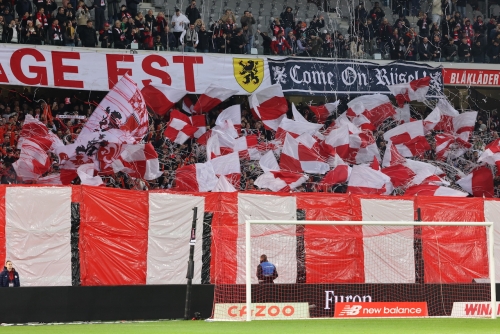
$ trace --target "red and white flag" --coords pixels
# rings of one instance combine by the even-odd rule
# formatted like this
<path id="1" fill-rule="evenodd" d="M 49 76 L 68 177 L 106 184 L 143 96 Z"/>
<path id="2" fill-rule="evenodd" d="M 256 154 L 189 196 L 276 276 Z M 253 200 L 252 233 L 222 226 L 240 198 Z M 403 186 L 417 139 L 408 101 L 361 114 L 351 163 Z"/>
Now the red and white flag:
<path id="1" fill-rule="evenodd" d="M 393 145 L 390 141 L 386 147 L 386 148 L 383 159 L 382 165 L 383 167 L 387 167 L 405 163 L 406 159 L 400 154 L 394 145 Z"/>
<path id="2" fill-rule="evenodd" d="M 122 151 L 124 145 L 115 143 L 108 143 L 105 145 L 101 144 L 95 156 L 94 161 L 94 169 L 101 175 L 109 175 L 114 174 L 114 172 L 112 164 L 115 160 L 119 158 Z"/>
<path id="3" fill-rule="evenodd" d="M 348 182 L 350 176 L 352 171 L 352 168 L 346 164 L 340 164 L 333 169 L 328 172 L 325 176 L 319 183 L 320 185 L 325 186 L 331 186 L 343 183 Z"/>
<path id="4" fill-rule="evenodd" d="M 193 111 L 196 113 L 206 113 L 220 104 L 232 96 L 237 94 L 238 90 L 229 89 L 219 86 L 215 84 L 210 84 L 207 88 L 203 94 L 199 98 L 195 105 L 194 104 Z"/>
<path id="5" fill-rule="evenodd" d="M 49 157 L 45 150 L 41 148 L 38 144 L 26 138 L 22 143 L 20 147 L 21 152 L 18 160 L 13 163 L 12 165 L 18 177 L 24 181 L 35 181 L 45 173 L 49 171 L 51 164 Z"/>
<path id="6" fill-rule="evenodd" d="M 349 133 L 350 134 L 358 134 L 363 131 L 361 130 L 355 125 L 350 121 L 346 114 L 347 113 L 343 113 L 335 120 L 334 125 L 329 128 L 330 130 L 333 129 L 338 128 L 344 125 L 348 127 Z"/>
<path id="7" fill-rule="evenodd" d="M 230 120 L 236 129 L 239 131 L 241 130 L 241 106 L 238 104 L 229 107 L 223 110 L 218 116 L 215 122 L 216 125 L 222 126 L 225 122 L 226 120 Z"/>
<path id="8" fill-rule="evenodd" d="M 382 169 L 383 173 L 390 177 L 394 187 L 408 187 L 414 185 L 426 184 L 443 185 L 448 185 L 450 184 L 439 177 L 445 175 L 441 169 L 428 163 L 406 159 L 402 161 L 398 160 L 398 163 Z"/>
<path id="9" fill-rule="evenodd" d="M 435 141 L 436 149 L 435 147 L 436 154 L 436 158 L 443 161 L 447 159 L 449 156 L 454 159 L 460 156 L 465 153 L 467 149 L 471 148 L 473 146 L 468 142 L 469 132 L 464 132 L 457 136 L 451 134 L 443 133 L 435 135 Z M 450 156 L 450 152 L 452 155 Z"/>
<path id="10" fill-rule="evenodd" d="M 221 150 L 219 138 L 217 134 L 213 134 L 207 141 L 206 146 L 206 157 L 207 161 L 208 161 L 221 155 Z"/>
<path id="11" fill-rule="evenodd" d="M 205 163 L 198 163 L 184 166 L 177 169 L 175 175 L 175 190 L 181 191 L 198 192 L 207 192 L 212 191 L 218 182 L 218 178 L 216 176 L 211 163 L 207 162 Z"/>
<path id="12" fill-rule="evenodd" d="M 280 163 L 279 165 L 281 170 L 302 173 L 325 174 L 329 169 L 329 165 L 325 162 L 325 158 L 321 156 L 321 150 L 317 141 L 310 134 L 303 134 L 296 139 L 287 134 L 286 137 L 280 159 Z"/>
<path id="13" fill-rule="evenodd" d="M 96 108 L 85 124 L 78 138 L 80 143 L 84 137 L 86 142 L 95 140 L 119 143 L 124 142 L 125 137 L 130 136 L 134 138 L 136 142 L 140 142 L 147 132 L 149 126 L 148 113 L 143 95 L 129 75 L 125 74 L 122 78 L 109 92 Z M 119 131 L 110 131 L 112 130 L 121 130 Z"/>
<path id="14" fill-rule="evenodd" d="M 455 133 L 458 134 L 469 132 L 469 133 L 474 131 L 475 124 L 476 122 L 477 114 L 476 110 L 471 112 L 465 112 L 453 118 L 453 128 Z"/>
<path id="15" fill-rule="evenodd" d="M 349 135 L 349 155 L 345 160 L 350 163 L 354 164 L 369 163 L 373 161 L 374 155 L 380 162 L 380 153 L 374 138 L 371 131 L 365 131 L 355 134 Z"/>
<path id="16" fill-rule="evenodd" d="M 170 120 L 164 133 L 165 138 L 169 139 L 172 142 L 179 144 L 184 144 L 188 139 L 193 138 L 195 134 L 200 128 L 192 126 L 190 118 L 186 115 L 177 110 L 173 110 L 170 114 Z"/>
<path id="17" fill-rule="evenodd" d="M 449 102 L 445 99 L 439 99 L 433 111 L 425 118 L 424 122 L 424 126 L 426 131 L 432 131 L 430 130 L 449 132 L 447 133 L 452 133 L 454 128 L 453 123 L 453 119 L 459 115 L 459 112 L 453 108 Z"/>
<path id="18" fill-rule="evenodd" d="M 147 180 L 153 180 L 163 175 L 159 168 L 159 164 L 158 155 L 151 143 L 146 144 L 124 145 L 119 158 L 115 160 L 112 164 L 115 173 L 122 172 L 126 173 L 131 177 Z"/>
<path id="19" fill-rule="evenodd" d="M 401 108 L 406 102 L 414 101 L 423 102 L 426 100 L 426 96 L 429 89 L 429 85 L 431 80 L 430 76 L 426 76 L 426 77 L 419 79 L 408 82 L 410 83 L 405 83 L 387 86 L 387 87 L 395 97 L 398 104 Z"/>
<path id="20" fill-rule="evenodd" d="M 430 150 L 430 146 L 425 137 L 423 123 L 422 121 L 417 121 L 413 122 L 407 123 L 398 126 L 386 132 L 384 135 L 385 140 L 392 143 L 397 149 L 400 154 L 405 157 L 411 157 L 423 154 L 425 151 Z"/>
<path id="21" fill-rule="evenodd" d="M 282 91 L 281 85 L 276 84 L 253 93 L 249 98 L 249 105 L 256 118 L 261 120 L 266 128 L 276 131 L 288 110 L 288 103 Z"/>
<path id="22" fill-rule="evenodd" d="M 194 105 L 191 99 L 187 96 L 185 96 L 182 100 L 182 110 L 187 113 L 189 114 L 193 114 L 194 112 Z"/>
<path id="23" fill-rule="evenodd" d="M 99 186 L 103 185 L 102 177 L 98 176 L 99 175 L 94 176 L 94 164 L 85 164 L 80 166 L 79 166 L 77 170 L 77 173 L 80 179 L 82 185 Z"/>
<path id="24" fill-rule="evenodd" d="M 323 124 L 328 118 L 330 116 L 336 111 L 340 102 L 341 101 L 337 101 L 333 103 L 327 103 L 323 105 L 319 106 L 309 106 L 309 108 L 313 113 L 316 117 L 317 123 Z"/>
<path id="25" fill-rule="evenodd" d="M 418 185 L 408 188 L 405 192 L 405 196 L 436 196 L 457 197 L 467 197 L 468 195 L 467 193 L 447 187 L 434 185 Z"/>
<path id="26" fill-rule="evenodd" d="M 387 195 L 391 194 L 393 190 L 393 186 L 388 176 L 384 174 L 380 171 L 375 170 L 369 166 L 363 165 L 354 165 L 352 169 L 348 184 L 347 192 L 354 194 L 376 194 Z"/>
<path id="27" fill-rule="evenodd" d="M 349 145 L 350 141 L 349 130 L 347 125 L 343 125 L 339 127 L 330 131 L 323 142 L 321 143 L 321 147 L 325 155 L 333 157 L 337 154 L 341 159 L 345 159 L 349 157 L 350 146 Z"/>
<path id="28" fill-rule="evenodd" d="M 367 118 L 374 127 L 377 128 L 382 122 L 396 114 L 394 107 L 389 99 L 386 95 L 378 94 L 374 94 L 372 95 L 365 95 L 357 97 L 348 103 L 347 117 L 348 116 L 352 118 L 362 115 Z"/>
<path id="29" fill-rule="evenodd" d="M 163 115 L 167 113 L 170 109 L 174 108 L 175 104 L 183 98 L 187 93 L 187 91 L 183 90 L 176 89 L 166 85 L 146 85 L 141 91 L 144 97 L 146 105 L 150 107 L 155 113 L 159 115 Z"/>
<path id="30" fill-rule="evenodd" d="M 61 176 L 58 172 L 57 174 L 50 174 L 37 180 L 36 184 L 44 184 L 59 185 L 63 185 L 62 181 L 61 180 Z"/>
<path id="31" fill-rule="evenodd" d="M 191 118 L 192 125 L 198 129 L 194 134 L 194 138 L 199 138 L 204 134 L 207 132 L 206 123 L 206 119 L 205 115 L 192 115 Z"/>
<path id="32" fill-rule="evenodd" d="M 279 171 L 280 169 L 279 165 L 273 152 L 274 151 L 267 151 L 261 158 L 259 162 L 259 164 L 261 168 L 264 172 L 265 173 L 272 171 Z"/>
<path id="33" fill-rule="evenodd" d="M 307 181 L 307 176 L 303 174 L 284 171 L 269 171 L 261 175 L 255 180 L 254 184 L 258 187 L 262 189 L 268 189 L 274 192 L 287 192 L 296 188 L 300 186 Z"/>
<path id="34" fill-rule="evenodd" d="M 220 156 L 215 158 L 210 161 L 213 167 L 214 172 L 218 177 L 225 176 L 230 183 L 236 188 L 238 189 L 240 188 L 241 174 L 240 162 L 238 153 L 235 152 L 230 154 Z"/>
<path id="35" fill-rule="evenodd" d="M 411 121 L 411 115 L 410 108 L 409 104 L 406 104 L 400 108 L 395 108 L 396 113 L 393 117 L 396 121 L 400 121 L 402 123 L 407 123 Z"/>
<path id="36" fill-rule="evenodd" d="M 485 147 L 485 151 L 481 154 L 478 160 L 478 163 L 485 163 L 491 165 L 495 165 L 497 168 L 496 176 L 500 176 L 500 139 L 496 139 Z"/>
<path id="37" fill-rule="evenodd" d="M 308 122 L 302 122 L 289 119 L 285 117 L 281 121 L 275 135 L 276 140 L 284 141 L 287 133 L 291 135 L 292 137 L 296 138 L 305 133 L 307 133 L 312 136 L 316 134 L 322 127 L 322 125 Z"/>
<path id="38" fill-rule="evenodd" d="M 234 151 L 238 152 L 240 159 L 249 160 L 260 160 L 261 156 L 260 152 L 257 148 L 258 143 L 258 139 L 256 135 L 247 135 L 249 136 L 240 137 L 235 140 Z"/>
<path id="39" fill-rule="evenodd" d="M 215 192 L 236 192 L 236 190 L 233 185 L 229 182 L 225 176 L 220 176 L 216 185 L 212 191 Z"/>
<path id="40" fill-rule="evenodd" d="M 309 123 L 296 108 L 294 103 L 291 103 L 291 107 L 293 116 L 293 119 L 298 122 L 307 123 Z"/>
<path id="41" fill-rule="evenodd" d="M 483 166 L 475 169 L 469 174 L 465 177 L 461 179 L 456 182 L 463 189 L 475 197 L 485 197 L 490 198 L 494 196 L 494 186 L 493 175 L 491 171 L 488 167 Z"/>
<path id="42" fill-rule="evenodd" d="M 24 122 L 19 135 L 18 147 L 20 150 L 23 140 L 29 140 L 38 144 L 43 150 L 47 151 L 54 152 L 56 147 L 64 145 L 60 138 L 48 129 L 46 125 L 41 122 L 37 119 L 28 114 L 25 118 Z"/>

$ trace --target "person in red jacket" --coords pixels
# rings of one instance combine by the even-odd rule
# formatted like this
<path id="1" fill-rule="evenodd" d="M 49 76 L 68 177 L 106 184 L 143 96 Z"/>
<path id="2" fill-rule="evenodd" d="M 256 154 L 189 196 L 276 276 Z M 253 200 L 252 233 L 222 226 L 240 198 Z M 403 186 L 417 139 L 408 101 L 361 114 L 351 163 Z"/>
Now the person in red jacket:
<path id="1" fill-rule="evenodd" d="M 44 29 L 46 30 L 48 27 L 48 21 L 47 17 L 44 12 L 45 11 L 43 7 L 40 7 L 39 11 L 37 12 L 36 17 L 37 23 L 39 22 L 43 28 Z"/>
<path id="2" fill-rule="evenodd" d="M 283 32 L 279 32 L 277 37 L 271 42 L 271 49 L 273 54 L 276 55 L 284 55 L 285 51 L 287 50 L 291 50 L 291 48 L 289 44 L 283 36 Z"/>

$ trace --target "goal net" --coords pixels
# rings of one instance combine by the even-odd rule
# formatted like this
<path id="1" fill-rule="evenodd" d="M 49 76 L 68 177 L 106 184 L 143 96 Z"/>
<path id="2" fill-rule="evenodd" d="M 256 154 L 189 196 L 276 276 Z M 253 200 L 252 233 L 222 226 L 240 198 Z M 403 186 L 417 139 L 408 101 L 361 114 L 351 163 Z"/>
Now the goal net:
<path id="1" fill-rule="evenodd" d="M 223 280 L 216 282 L 213 315 L 213 320 L 237 320 L 378 317 L 496 317 L 493 247 L 493 228 L 491 223 L 437 222 L 405 222 L 262 221 L 247 221 L 245 227 L 244 254 L 238 258 L 238 268 L 226 268 L 226 274 L 236 274 L 237 278 L 235 284 L 225 284 Z M 234 269 L 239 273 L 228 273 Z"/>

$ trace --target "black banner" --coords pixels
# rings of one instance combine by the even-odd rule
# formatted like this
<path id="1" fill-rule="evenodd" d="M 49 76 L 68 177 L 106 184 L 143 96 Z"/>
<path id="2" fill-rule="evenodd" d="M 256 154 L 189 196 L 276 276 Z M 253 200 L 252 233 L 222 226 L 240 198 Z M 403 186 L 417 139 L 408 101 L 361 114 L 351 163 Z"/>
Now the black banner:
<path id="1" fill-rule="evenodd" d="M 442 96 L 443 90 L 442 68 L 408 62 L 392 62 L 384 65 L 368 62 L 338 61 L 319 59 L 284 58 L 286 59 L 268 59 L 272 84 L 281 84 L 284 93 L 298 95 L 324 95 L 328 94 L 353 95 L 372 93 L 390 94 L 387 86 L 407 82 L 427 76 L 431 77 L 430 88 L 427 97 L 434 98 Z"/>

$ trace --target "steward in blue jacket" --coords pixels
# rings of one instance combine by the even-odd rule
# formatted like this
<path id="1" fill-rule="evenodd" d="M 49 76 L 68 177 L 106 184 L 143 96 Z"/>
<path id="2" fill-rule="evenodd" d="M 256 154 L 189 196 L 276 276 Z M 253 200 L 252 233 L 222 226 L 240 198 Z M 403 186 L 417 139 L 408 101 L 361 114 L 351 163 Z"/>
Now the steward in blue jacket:
<path id="1" fill-rule="evenodd" d="M 267 261 L 267 256 L 265 255 L 261 255 L 260 259 L 260 263 L 257 268 L 257 277 L 259 281 L 259 284 L 270 284 L 274 283 L 274 281 L 278 276 L 278 274 L 275 266 L 271 263 Z"/>

